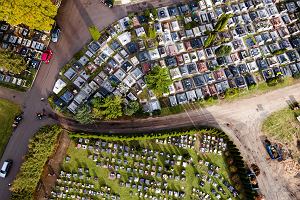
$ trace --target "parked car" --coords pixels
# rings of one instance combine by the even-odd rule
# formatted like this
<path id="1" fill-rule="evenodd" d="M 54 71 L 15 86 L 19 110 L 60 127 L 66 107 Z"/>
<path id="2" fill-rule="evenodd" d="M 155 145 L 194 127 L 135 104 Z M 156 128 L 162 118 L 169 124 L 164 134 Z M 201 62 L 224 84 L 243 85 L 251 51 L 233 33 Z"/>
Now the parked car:
<path id="1" fill-rule="evenodd" d="M 113 0 L 100 0 L 100 2 L 109 7 L 109 8 L 113 7 Z"/>
<path id="2" fill-rule="evenodd" d="M 23 113 L 19 114 L 21 115 L 16 116 L 14 121 L 12 125 L 12 126 L 14 129 L 17 128 L 17 127 L 23 119 Z"/>
<path id="3" fill-rule="evenodd" d="M 53 54 L 52 50 L 48 49 L 46 51 L 45 50 L 41 56 L 41 60 L 45 63 L 48 64 L 49 63 L 51 59 Z"/>
<path id="4" fill-rule="evenodd" d="M 6 160 L 5 160 L 0 171 L 0 177 L 5 178 L 7 175 L 12 165 L 13 161 L 9 159 L 8 159 Z"/>
<path id="5" fill-rule="evenodd" d="M 60 30 L 58 26 L 57 26 L 52 30 L 51 37 L 52 42 L 56 43 L 56 41 L 57 43 L 59 38 L 60 32 Z"/>

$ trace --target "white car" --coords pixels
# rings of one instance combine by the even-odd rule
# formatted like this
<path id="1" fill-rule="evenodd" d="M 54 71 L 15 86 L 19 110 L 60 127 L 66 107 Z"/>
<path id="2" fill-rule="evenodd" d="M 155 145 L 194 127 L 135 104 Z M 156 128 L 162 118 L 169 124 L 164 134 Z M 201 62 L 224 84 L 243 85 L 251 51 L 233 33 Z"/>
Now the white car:
<path id="1" fill-rule="evenodd" d="M 5 160 L 0 171 L 0 177 L 5 178 L 7 175 L 12 165 L 13 161 L 11 160 Z"/>

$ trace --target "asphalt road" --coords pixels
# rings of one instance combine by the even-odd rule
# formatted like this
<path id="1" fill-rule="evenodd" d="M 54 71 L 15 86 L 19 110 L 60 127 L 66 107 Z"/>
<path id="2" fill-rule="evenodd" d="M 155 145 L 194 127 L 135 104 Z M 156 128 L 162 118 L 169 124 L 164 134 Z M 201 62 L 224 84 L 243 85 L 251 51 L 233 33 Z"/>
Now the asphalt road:
<path id="1" fill-rule="evenodd" d="M 240 148 L 243 155 L 247 161 L 252 162 L 256 161 L 264 172 L 265 176 L 260 176 L 259 179 L 262 192 L 266 195 L 267 199 L 292 199 L 286 180 L 277 181 L 280 177 L 280 173 L 274 173 L 268 169 L 268 164 L 264 158 L 266 154 L 258 138 L 261 135 L 260 130 L 260 123 L 268 114 L 287 105 L 285 101 L 290 95 L 294 95 L 296 99 L 300 100 L 299 84 L 291 87 L 276 91 L 249 99 L 242 100 L 237 102 L 210 107 L 206 109 L 193 109 L 181 114 L 158 118 L 152 118 L 126 121 L 103 122 L 89 126 L 83 126 L 64 118 L 59 118 L 59 123 L 68 129 L 94 132 L 97 131 L 102 132 L 120 133 L 136 131 L 141 132 L 146 132 L 183 127 L 213 126 L 225 130 Z M 152 5 L 143 3 L 136 5 L 121 6 L 110 9 L 105 7 L 96 0 L 65 0 L 59 10 L 57 21 L 62 30 L 59 43 L 49 45 L 54 52 L 54 56 L 49 65 L 42 65 L 34 84 L 31 90 L 25 93 L 21 93 L 0 87 L 0 97 L 9 99 L 23 106 L 24 116 L 24 120 L 13 134 L 2 157 L 1 162 L 5 159 L 9 158 L 14 160 L 14 164 L 8 178 L 0 180 L 0 192 L 1 200 L 9 199 L 10 194 L 8 184 L 12 182 L 16 175 L 27 151 L 28 141 L 39 128 L 47 124 L 52 124 L 58 122 L 48 118 L 44 120 L 40 121 L 35 118 L 36 113 L 44 109 L 51 114 L 52 110 L 47 103 L 39 100 L 42 97 L 46 98 L 52 90 L 55 81 L 61 67 L 65 65 L 82 46 L 90 40 L 90 36 L 88 32 L 88 26 L 95 25 L 100 29 L 102 29 L 116 20 L 126 15 L 127 12 L 134 12 L 139 11 L 147 6 Z M 179 2 L 179 0 L 169 0 L 161 2 L 159 0 L 150 1 L 155 6 L 160 6 Z M 223 125 L 228 122 L 232 122 L 231 128 Z M 262 105 L 263 110 L 257 110 L 258 104 Z M 192 105 L 186 105 L 187 108 Z"/>

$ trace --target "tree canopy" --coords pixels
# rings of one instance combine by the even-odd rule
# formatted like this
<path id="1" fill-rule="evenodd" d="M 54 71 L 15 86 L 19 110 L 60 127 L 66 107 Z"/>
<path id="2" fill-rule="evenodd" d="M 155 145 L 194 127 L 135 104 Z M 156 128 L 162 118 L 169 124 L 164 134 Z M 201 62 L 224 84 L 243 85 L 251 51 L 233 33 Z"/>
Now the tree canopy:
<path id="1" fill-rule="evenodd" d="M 135 101 L 130 101 L 128 105 L 125 106 L 124 110 L 124 114 L 128 116 L 131 116 L 135 113 L 140 109 L 140 105 L 139 102 Z"/>
<path id="2" fill-rule="evenodd" d="M 215 53 L 217 57 L 226 56 L 230 54 L 232 50 L 232 47 L 227 45 L 222 45 L 216 49 L 215 52 Z"/>
<path id="3" fill-rule="evenodd" d="M 94 119 L 93 121 L 93 116 L 92 116 L 90 107 L 88 105 L 84 105 L 80 108 L 79 109 L 74 117 L 79 123 L 84 124 L 89 124 L 93 123 Z"/>
<path id="4" fill-rule="evenodd" d="M 214 31 L 218 32 L 219 31 L 223 31 L 225 28 L 227 24 L 229 19 L 234 15 L 232 14 L 222 14 L 218 20 L 214 28 Z"/>
<path id="5" fill-rule="evenodd" d="M 168 88 L 172 83 L 171 79 L 170 78 L 169 73 L 167 68 L 163 68 L 156 66 L 155 66 L 146 77 L 146 82 L 150 90 L 151 88 L 155 93 L 156 95 L 161 96 L 163 92 L 164 93 L 168 92 Z"/>
<path id="6" fill-rule="evenodd" d="M 0 0 L 0 19 L 7 22 L 12 25 L 24 24 L 28 26 L 32 29 L 50 31 L 54 22 L 54 17 L 56 16 L 58 8 L 49 0 Z"/>
<path id="7" fill-rule="evenodd" d="M 30 141 L 28 148 L 28 152 L 26 155 L 25 160 L 22 165 L 19 172 L 10 189 L 12 191 L 12 195 L 11 199 L 16 200 L 24 199 L 25 200 L 30 199 L 34 199 L 34 193 L 39 181 L 43 171 L 44 166 L 50 156 L 54 153 L 57 143 L 57 139 L 61 131 L 60 127 L 56 126 L 48 126 L 40 129 Z"/>
<path id="8" fill-rule="evenodd" d="M 210 32 L 207 38 L 204 42 L 204 46 L 205 48 L 211 46 L 215 41 L 217 34 L 213 32 L 211 34 Z"/>
<path id="9" fill-rule="evenodd" d="M 19 55 L 9 51 L 4 50 L 0 50 L 0 68 L 2 68 L 13 73 L 18 74 L 25 70 L 27 67 L 26 63 L 22 56 Z"/>
<path id="10" fill-rule="evenodd" d="M 92 112 L 94 118 L 97 118 L 106 120 L 115 119 L 122 116 L 123 115 L 122 108 L 123 99 L 119 96 L 110 96 L 103 99 L 99 98 L 97 98 L 93 99 L 92 102 L 93 107 Z"/>

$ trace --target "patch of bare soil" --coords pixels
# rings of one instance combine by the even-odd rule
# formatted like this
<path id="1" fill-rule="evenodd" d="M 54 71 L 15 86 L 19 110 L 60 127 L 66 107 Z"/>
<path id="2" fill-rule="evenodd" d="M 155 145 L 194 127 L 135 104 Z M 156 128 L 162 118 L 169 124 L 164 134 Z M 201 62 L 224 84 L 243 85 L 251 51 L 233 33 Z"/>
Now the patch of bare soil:
<path id="1" fill-rule="evenodd" d="M 49 197 L 53 187 L 60 172 L 61 163 L 62 163 L 64 159 L 71 140 L 70 139 L 67 133 L 63 132 L 62 133 L 59 137 L 58 142 L 58 146 L 54 154 L 49 159 L 44 167 L 44 171 L 41 179 L 36 191 L 35 198 L 36 199 L 41 200 L 45 200 Z"/>

